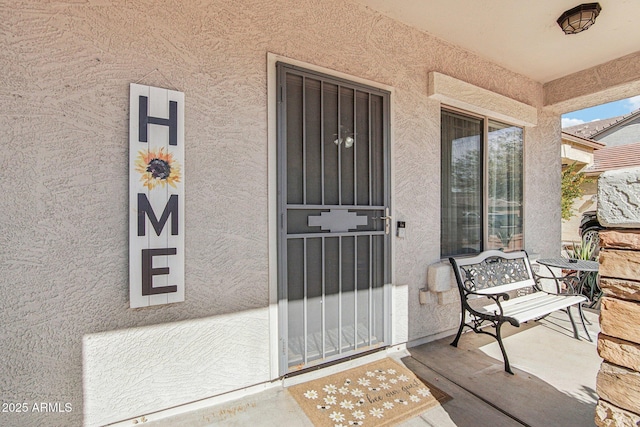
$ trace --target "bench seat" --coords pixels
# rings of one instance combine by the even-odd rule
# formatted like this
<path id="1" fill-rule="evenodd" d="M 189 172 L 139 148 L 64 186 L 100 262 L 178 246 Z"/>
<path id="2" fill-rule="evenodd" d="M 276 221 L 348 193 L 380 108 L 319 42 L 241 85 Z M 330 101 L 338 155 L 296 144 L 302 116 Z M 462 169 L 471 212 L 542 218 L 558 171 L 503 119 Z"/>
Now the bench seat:
<path id="1" fill-rule="evenodd" d="M 579 295 L 557 295 L 541 291 L 500 302 L 501 306 L 504 311 L 503 315 L 515 319 L 519 324 L 545 316 L 555 311 L 564 309 L 571 306 L 587 301 L 586 297 Z M 491 304 L 475 309 L 484 314 L 492 315 L 501 311 L 497 304 Z"/>

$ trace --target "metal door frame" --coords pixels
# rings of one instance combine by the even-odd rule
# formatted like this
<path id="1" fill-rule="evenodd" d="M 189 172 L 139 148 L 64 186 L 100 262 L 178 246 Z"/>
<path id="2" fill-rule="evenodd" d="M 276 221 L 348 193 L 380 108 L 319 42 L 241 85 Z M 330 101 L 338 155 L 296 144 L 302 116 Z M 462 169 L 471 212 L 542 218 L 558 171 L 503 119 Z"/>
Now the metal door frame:
<path id="1" fill-rule="evenodd" d="M 286 143 L 286 112 L 284 108 L 286 96 L 283 83 L 287 70 L 291 70 L 300 75 L 305 75 L 322 81 L 326 81 L 355 90 L 359 89 L 382 96 L 383 104 L 383 111 L 382 115 L 383 127 L 382 140 L 383 150 L 383 168 L 384 204 L 388 212 L 392 212 L 391 205 L 391 193 L 390 102 L 391 92 L 361 83 L 319 72 L 302 67 L 278 61 L 276 65 L 276 120 L 277 146 L 276 153 L 277 175 L 277 271 L 278 316 L 278 360 L 279 374 L 283 376 L 291 373 L 288 363 L 288 324 L 287 267 L 286 250 L 287 220 L 286 216 L 287 208 L 286 178 L 287 174 Z M 391 222 L 389 233 L 384 236 L 384 260 L 383 309 L 383 341 L 379 348 L 384 348 L 391 345 L 392 305 L 391 297 L 392 249 L 391 235 L 394 228 Z M 331 358 L 323 359 L 318 364 L 310 363 L 309 367 L 367 352 L 367 350 L 356 351 L 352 353 L 340 354 Z"/>

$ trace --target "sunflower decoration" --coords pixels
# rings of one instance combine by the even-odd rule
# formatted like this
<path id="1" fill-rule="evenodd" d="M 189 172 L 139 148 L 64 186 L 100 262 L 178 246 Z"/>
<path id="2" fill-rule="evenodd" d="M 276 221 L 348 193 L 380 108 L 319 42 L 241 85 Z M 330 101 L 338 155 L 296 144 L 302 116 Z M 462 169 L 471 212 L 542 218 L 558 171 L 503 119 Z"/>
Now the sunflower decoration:
<path id="1" fill-rule="evenodd" d="M 181 181 L 181 175 L 180 164 L 173 159 L 173 153 L 164 153 L 164 147 L 160 147 L 157 151 L 151 150 L 140 150 L 135 163 L 137 172 L 141 174 L 140 180 L 144 182 L 144 186 L 151 190 L 160 185 L 163 189 L 167 184 L 177 189 L 176 184 Z"/>

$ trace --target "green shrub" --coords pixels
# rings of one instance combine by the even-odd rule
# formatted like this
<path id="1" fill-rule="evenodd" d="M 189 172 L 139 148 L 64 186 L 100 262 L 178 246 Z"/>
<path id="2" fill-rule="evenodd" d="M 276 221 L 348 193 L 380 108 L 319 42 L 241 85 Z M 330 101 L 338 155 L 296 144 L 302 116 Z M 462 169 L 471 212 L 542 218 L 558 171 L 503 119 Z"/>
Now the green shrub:
<path id="1" fill-rule="evenodd" d="M 566 220 L 570 219 L 573 213 L 572 206 L 574 200 L 582 196 L 583 192 L 581 185 L 584 183 L 591 182 L 594 180 L 585 176 L 583 172 L 576 172 L 576 164 L 575 162 L 568 166 L 562 171 L 561 188 L 561 211 L 562 219 Z"/>

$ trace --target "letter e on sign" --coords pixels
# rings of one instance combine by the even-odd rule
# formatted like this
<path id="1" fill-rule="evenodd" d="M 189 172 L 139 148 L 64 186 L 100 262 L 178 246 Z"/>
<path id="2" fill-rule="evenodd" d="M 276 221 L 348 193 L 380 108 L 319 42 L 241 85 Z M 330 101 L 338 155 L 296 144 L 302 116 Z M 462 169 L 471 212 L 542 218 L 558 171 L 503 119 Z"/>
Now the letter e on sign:
<path id="1" fill-rule="evenodd" d="M 184 277 L 184 93 L 161 88 L 130 84 L 130 125 L 129 134 L 130 156 L 129 232 L 130 272 L 130 308 L 136 308 L 184 301 L 185 292 Z"/>

